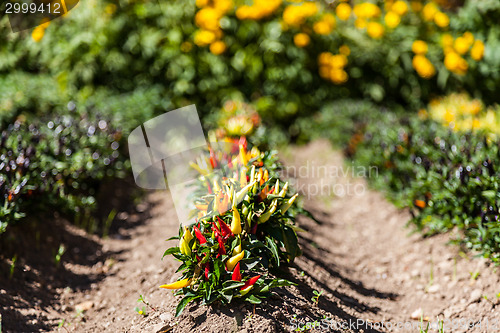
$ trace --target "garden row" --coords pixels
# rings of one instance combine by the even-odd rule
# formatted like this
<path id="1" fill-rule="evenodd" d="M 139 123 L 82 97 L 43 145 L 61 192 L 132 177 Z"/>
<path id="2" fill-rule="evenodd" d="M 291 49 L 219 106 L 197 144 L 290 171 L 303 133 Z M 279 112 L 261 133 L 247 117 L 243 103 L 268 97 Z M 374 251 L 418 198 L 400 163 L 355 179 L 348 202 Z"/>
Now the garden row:
<path id="1" fill-rule="evenodd" d="M 336 145 L 344 148 L 346 155 L 359 165 L 376 167 L 379 172 L 368 180 L 375 188 L 384 192 L 398 207 L 409 207 L 413 217 L 412 224 L 426 234 L 458 230 L 455 241 L 495 261 L 500 259 L 500 159 L 500 107 L 485 108 L 479 100 L 474 100 L 463 94 L 452 95 L 432 101 L 427 109 L 422 109 L 418 114 L 410 115 L 406 113 L 388 112 L 368 102 L 349 101 L 339 101 L 326 106 L 316 118 L 314 122 L 304 121 L 301 125 L 303 132 L 314 137 L 327 137 Z"/>

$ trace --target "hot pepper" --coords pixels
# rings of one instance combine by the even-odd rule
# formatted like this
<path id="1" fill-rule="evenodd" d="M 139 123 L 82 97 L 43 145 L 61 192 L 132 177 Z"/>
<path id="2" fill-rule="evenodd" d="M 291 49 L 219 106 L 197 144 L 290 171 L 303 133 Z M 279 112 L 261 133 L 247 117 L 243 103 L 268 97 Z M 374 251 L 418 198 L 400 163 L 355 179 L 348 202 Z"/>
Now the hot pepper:
<path id="1" fill-rule="evenodd" d="M 240 264 L 239 262 L 238 262 L 234 269 L 233 273 L 232 274 L 232 280 L 235 281 L 241 281 Z"/>
<path id="2" fill-rule="evenodd" d="M 258 223 L 264 223 L 268 221 L 272 214 L 276 211 L 277 207 L 277 199 L 274 199 L 271 204 L 269 210 L 268 210 L 261 215 L 258 219 Z"/>
<path id="3" fill-rule="evenodd" d="M 233 205 L 236 205 L 244 199 L 246 195 L 249 190 L 255 183 L 255 181 L 252 181 L 235 194 L 233 201 Z"/>
<path id="4" fill-rule="evenodd" d="M 201 232 L 195 225 L 193 228 L 195 232 L 196 237 L 200 243 L 200 245 L 202 245 L 206 243 L 207 241 L 206 239 Z"/>
<path id="5" fill-rule="evenodd" d="M 209 275 L 209 265 L 208 262 L 205 266 L 204 274 L 207 281 L 208 279 L 209 281 L 208 273 Z"/>
<path id="6" fill-rule="evenodd" d="M 283 188 L 279 193 L 280 198 L 281 197 L 284 197 L 286 194 L 288 187 L 288 182 L 286 182 Z"/>
<path id="7" fill-rule="evenodd" d="M 241 242 L 240 244 L 236 246 L 233 250 L 232 255 L 234 256 L 240 254 L 242 251 L 242 247 Z"/>
<path id="8" fill-rule="evenodd" d="M 219 237 L 221 236 L 217 237 L 217 241 L 219 245 L 218 254 L 218 256 L 225 255 L 226 253 L 225 247 L 223 241 L 221 237 Z"/>
<path id="9" fill-rule="evenodd" d="M 242 231 L 241 222 L 241 218 L 239 213 L 236 207 L 234 205 L 233 207 L 233 217 L 231 225 L 231 232 L 236 235 L 241 233 Z"/>
<path id="10" fill-rule="evenodd" d="M 226 264 L 227 269 L 230 271 L 232 271 L 238 262 L 244 257 L 245 253 L 245 251 L 243 251 L 237 255 L 233 256 L 230 258 L 228 260 Z"/>
<path id="11" fill-rule="evenodd" d="M 185 278 L 187 279 L 180 280 L 170 284 L 165 284 L 160 286 L 160 288 L 169 289 L 178 289 L 186 287 L 190 285 L 192 280 L 191 278 Z"/>
<path id="12" fill-rule="evenodd" d="M 192 255 L 191 254 L 191 250 L 189 246 L 189 242 L 193 239 L 193 236 L 187 226 L 184 226 L 184 233 L 182 237 L 179 242 L 179 248 L 181 252 L 182 253 L 188 256 Z"/>
<path id="13" fill-rule="evenodd" d="M 294 202 L 297 197 L 298 197 L 298 193 L 296 193 L 296 194 L 287 200 L 284 201 L 280 207 L 281 214 L 285 214 L 286 212 L 291 206 Z"/>
<path id="14" fill-rule="evenodd" d="M 224 237 L 228 237 L 232 236 L 232 232 L 228 225 L 221 219 L 217 216 L 217 218 L 219 222 L 221 234 Z"/>
<path id="15" fill-rule="evenodd" d="M 256 275 L 258 276 L 255 276 L 246 281 L 244 285 L 240 288 L 240 291 L 241 295 L 245 295 L 246 294 L 252 289 L 254 285 L 260 277 L 260 275 Z"/>

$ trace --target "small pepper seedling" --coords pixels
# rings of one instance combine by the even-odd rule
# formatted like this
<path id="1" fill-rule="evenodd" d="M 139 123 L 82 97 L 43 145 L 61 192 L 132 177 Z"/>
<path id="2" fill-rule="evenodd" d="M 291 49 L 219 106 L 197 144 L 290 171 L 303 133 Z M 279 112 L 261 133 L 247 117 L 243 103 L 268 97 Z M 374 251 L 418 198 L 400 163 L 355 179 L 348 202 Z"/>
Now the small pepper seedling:
<path id="1" fill-rule="evenodd" d="M 323 294 L 323 291 L 318 292 L 317 290 L 313 290 L 313 294 L 316 295 L 311 298 L 311 299 L 315 305 L 317 305 L 319 301 L 320 296 Z"/>

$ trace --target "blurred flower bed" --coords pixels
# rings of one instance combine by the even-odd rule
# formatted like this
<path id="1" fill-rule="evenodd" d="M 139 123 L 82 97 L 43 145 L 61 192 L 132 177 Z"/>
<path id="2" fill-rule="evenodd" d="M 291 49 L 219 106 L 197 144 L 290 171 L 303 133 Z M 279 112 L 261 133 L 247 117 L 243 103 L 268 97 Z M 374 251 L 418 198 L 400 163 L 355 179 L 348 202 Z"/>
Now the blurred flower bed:
<path id="1" fill-rule="evenodd" d="M 117 2 L 104 0 L 81 3 L 64 17 L 34 31 L 11 34 L 5 17 L 0 25 L 1 53 L 6 55 L 0 62 L 0 74 L 18 71 L 51 75 L 64 94 L 83 105 L 90 99 L 106 100 L 109 95 L 130 94 L 137 90 L 157 89 L 159 93 L 147 99 L 160 110 L 175 108 L 191 102 L 197 104 L 204 115 L 217 111 L 224 101 L 239 96 L 254 103 L 266 121 L 288 130 L 291 137 L 296 135 L 295 120 L 319 109 L 326 101 L 341 98 L 367 98 L 378 103 L 403 105 L 411 109 L 419 109 L 433 97 L 461 89 L 490 103 L 500 101 L 495 89 L 500 83 L 500 59 L 494 56 L 500 49 L 498 20 L 500 16 L 500 3 L 494 0 L 468 1 L 454 12 L 433 1 L 396 1 L 362 2 L 335 1 L 330 4 L 318 2 L 296 2 L 255 0 L 247 3 L 227 0 L 169 1 L 122 0 Z"/>

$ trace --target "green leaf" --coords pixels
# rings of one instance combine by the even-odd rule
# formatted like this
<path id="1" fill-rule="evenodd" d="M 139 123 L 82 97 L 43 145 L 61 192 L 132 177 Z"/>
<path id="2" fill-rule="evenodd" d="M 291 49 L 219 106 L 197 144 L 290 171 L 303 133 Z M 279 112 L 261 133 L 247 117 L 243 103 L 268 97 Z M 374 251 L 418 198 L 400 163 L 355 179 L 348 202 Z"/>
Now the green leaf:
<path id="1" fill-rule="evenodd" d="M 185 296 L 179 303 L 176 308 L 176 312 L 175 317 L 178 317 L 183 311 L 186 306 L 192 301 L 198 298 L 202 297 L 202 295 L 191 296 L 189 295 L 187 296 Z"/>
<path id="2" fill-rule="evenodd" d="M 250 295 L 246 297 L 246 300 L 252 304 L 260 304 L 262 301 L 254 295 Z"/>
<path id="3" fill-rule="evenodd" d="M 284 226 L 282 230 L 283 234 L 283 238 L 285 247 L 288 254 L 288 261 L 292 263 L 295 258 L 295 257 L 300 255 L 301 253 L 300 249 L 298 245 L 298 240 L 295 232 L 292 228 L 285 226 Z"/>
<path id="4" fill-rule="evenodd" d="M 222 290 L 223 292 L 240 287 L 244 285 L 246 283 L 242 282 L 229 280 L 223 283 L 223 288 Z"/>
<path id="5" fill-rule="evenodd" d="M 280 265 L 280 261 L 278 253 L 278 249 L 275 242 L 270 238 L 267 235 L 266 238 L 265 237 L 268 247 L 266 247 L 270 250 L 274 257 L 276 261 L 278 268 Z"/>
<path id="6" fill-rule="evenodd" d="M 167 255 L 171 255 L 175 253 L 179 253 L 180 251 L 179 247 L 172 247 L 168 249 L 164 252 L 164 253 L 162 257 L 162 259 Z"/>

